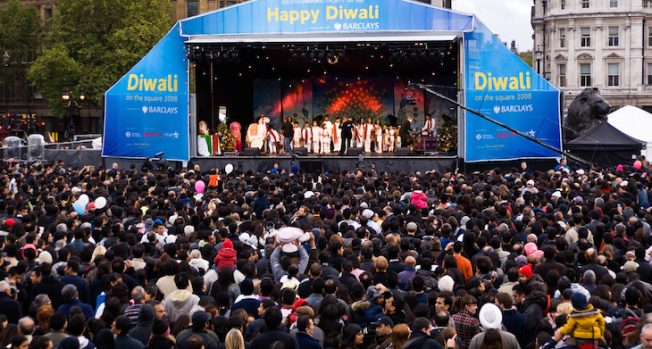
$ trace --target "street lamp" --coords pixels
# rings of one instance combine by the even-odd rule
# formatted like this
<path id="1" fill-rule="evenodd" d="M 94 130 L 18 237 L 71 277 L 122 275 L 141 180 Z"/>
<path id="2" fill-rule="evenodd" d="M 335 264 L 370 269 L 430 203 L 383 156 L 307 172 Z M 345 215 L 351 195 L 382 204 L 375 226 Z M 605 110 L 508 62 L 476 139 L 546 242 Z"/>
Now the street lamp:
<path id="1" fill-rule="evenodd" d="M 2 57 L 3 64 L 5 68 L 5 109 L 7 114 L 9 114 L 9 86 L 10 82 L 9 73 L 9 65 L 11 57 L 7 50 L 5 51 Z"/>
<path id="2" fill-rule="evenodd" d="M 535 51 L 535 55 L 537 63 L 537 73 L 540 74 L 541 74 L 541 62 L 543 58 L 543 53 L 541 49 L 541 46 L 539 45 L 537 50 Z"/>
<path id="3" fill-rule="evenodd" d="M 66 109 L 66 113 L 67 123 L 66 127 L 65 134 L 66 141 L 73 141 L 76 132 L 75 127 L 75 117 L 79 115 L 80 103 L 84 102 L 86 97 L 84 93 L 80 93 L 76 100 L 74 94 L 68 90 L 64 90 L 62 93 L 61 98 L 63 102 Z M 80 102 L 78 104 L 77 100 Z"/>

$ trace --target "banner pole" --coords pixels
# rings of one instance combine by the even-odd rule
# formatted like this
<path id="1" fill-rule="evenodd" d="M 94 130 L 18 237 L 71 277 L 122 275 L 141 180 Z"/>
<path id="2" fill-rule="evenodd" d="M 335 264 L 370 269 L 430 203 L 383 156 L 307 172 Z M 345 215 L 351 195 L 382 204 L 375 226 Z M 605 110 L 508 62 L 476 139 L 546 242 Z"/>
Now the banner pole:
<path id="1" fill-rule="evenodd" d="M 428 85 L 417 83 L 409 83 L 409 85 L 413 85 L 449 102 L 490 122 L 515 133 L 516 134 L 545 148 L 568 158 L 590 168 L 593 167 L 591 163 L 581 158 L 569 153 L 565 153 L 561 150 L 544 143 L 539 140 L 496 120 L 485 115 L 480 112 L 467 107 L 450 98 L 431 89 Z"/>

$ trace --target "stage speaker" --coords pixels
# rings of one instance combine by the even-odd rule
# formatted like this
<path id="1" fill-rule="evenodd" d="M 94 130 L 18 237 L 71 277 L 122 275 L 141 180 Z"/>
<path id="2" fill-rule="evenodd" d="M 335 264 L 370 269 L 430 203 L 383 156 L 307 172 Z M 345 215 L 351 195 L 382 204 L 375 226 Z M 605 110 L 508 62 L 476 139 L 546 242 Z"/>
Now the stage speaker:
<path id="1" fill-rule="evenodd" d="M 347 149 L 346 155 L 349 156 L 358 156 L 363 153 L 363 148 L 359 147 L 354 147 Z"/>
<path id="2" fill-rule="evenodd" d="M 306 156 L 308 155 L 308 151 L 306 147 L 297 147 L 292 149 L 292 154 L 295 154 L 299 156 Z"/>
<path id="3" fill-rule="evenodd" d="M 236 151 L 232 152 L 224 152 L 223 155 L 226 156 L 237 156 L 240 154 Z"/>
<path id="4" fill-rule="evenodd" d="M 396 149 L 396 155 L 399 156 L 408 156 L 410 155 L 410 151 L 409 148 L 403 147 L 401 147 Z"/>
<path id="5" fill-rule="evenodd" d="M 240 154 L 243 156 L 256 156 L 260 155 L 261 151 L 260 149 L 253 147 L 247 147 L 249 148 L 244 148 L 243 152 Z"/>
<path id="6" fill-rule="evenodd" d="M 317 160 L 303 160 L 299 161 L 299 166 L 301 170 L 307 173 L 323 173 L 323 161 Z"/>

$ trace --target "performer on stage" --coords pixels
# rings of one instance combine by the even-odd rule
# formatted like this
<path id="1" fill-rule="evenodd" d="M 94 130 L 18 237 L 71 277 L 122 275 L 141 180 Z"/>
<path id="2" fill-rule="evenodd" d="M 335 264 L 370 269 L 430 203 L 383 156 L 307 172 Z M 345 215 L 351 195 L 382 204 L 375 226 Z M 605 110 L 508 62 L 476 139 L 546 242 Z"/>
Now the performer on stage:
<path id="1" fill-rule="evenodd" d="M 422 130 L 422 136 L 431 137 L 435 137 L 436 135 L 436 123 L 435 121 L 430 114 L 426 114 L 425 117 L 425 122 L 424 126 Z"/>
<path id="2" fill-rule="evenodd" d="M 351 147 L 351 141 L 353 137 L 355 127 L 350 117 L 344 115 L 344 121 L 341 126 L 341 133 L 342 139 L 340 151 L 341 156 L 345 155 L 347 150 Z"/>
<path id="3" fill-rule="evenodd" d="M 293 139 L 294 129 L 292 122 L 292 118 L 291 116 L 287 116 L 282 126 L 282 131 L 284 138 L 284 145 L 285 151 L 286 153 L 290 153 L 292 148 L 292 143 Z"/>
<path id="4" fill-rule="evenodd" d="M 229 124 L 229 129 L 231 132 L 233 137 L 234 143 L 234 150 L 240 152 L 238 151 L 242 151 L 242 127 L 240 123 L 236 121 L 234 121 Z"/>
<path id="5" fill-rule="evenodd" d="M 407 147 L 411 148 L 413 143 L 412 142 L 412 138 L 411 138 L 413 130 L 412 129 L 412 123 L 414 119 L 413 115 L 408 115 L 406 119 L 402 124 L 399 133 L 399 135 L 401 139 L 401 146 L 403 147 Z"/>
<path id="6" fill-rule="evenodd" d="M 294 149 L 300 147 L 301 147 L 301 141 L 302 137 L 301 133 L 301 129 L 298 122 L 296 120 L 293 125 L 293 129 L 292 148 Z"/>
<path id="7" fill-rule="evenodd" d="M 278 146 L 283 144 L 281 142 L 281 137 L 278 131 L 273 128 L 274 127 L 268 126 L 267 137 L 267 139 L 269 154 L 274 154 L 279 153 L 282 151 L 282 147 Z"/>
<path id="8" fill-rule="evenodd" d="M 342 138 L 341 131 L 341 125 L 340 118 L 341 117 L 337 116 L 334 123 L 333 122 L 332 131 L 333 147 L 333 151 L 336 152 L 340 151 L 341 147 L 341 142 Z"/>
<path id="9" fill-rule="evenodd" d="M 309 122 L 305 122 L 302 130 L 301 131 L 301 139 L 302 145 L 306 148 L 308 152 L 312 152 L 312 130 L 310 126 Z"/>
<path id="10" fill-rule="evenodd" d="M 317 121 L 313 121 L 313 125 L 311 130 L 312 136 L 311 134 L 312 142 L 312 153 L 317 154 L 320 152 L 321 129 L 319 126 Z"/>
<path id="11" fill-rule="evenodd" d="M 377 120 L 375 126 L 374 125 L 375 140 L 374 149 L 376 154 L 382 154 L 383 150 L 383 128 L 380 120 Z"/>
<path id="12" fill-rule="evenodd" d="M 263 147 L 267 132 L 267 127 L 264 121 L 264 116 L 261 116 L 257 123 L 253 123 L 248 126 L 247 136 L 246 140 L 250 147 L 255 148 L 262 149 Z"/>
<path id="13" fill-rule="evenodd" d="M 198 124 L 197 152 L 199 156 L 206 157 L 211 156 L 212 151 L 211 150 L 211 145 L 212 141 L 210 136 L 208 127 L 206 121 L 200 120 Z"/>
<path id="14" fill-rule="evenodd" d="M 363 127 L 363 123 L 361 119 L 359 119 L 355 121 L 355 125 L 353 139 L 353 147 L 363 147 L 363 134 L 364 132 Z"/>
<path id="15" fill-rule="evenodd" d="M 390 146 L 390 129 L 391 127 L 387 125 L 384 125 L 383 128 L 383 152 L 389 152 Z"/>
<path id="16" fill-rule="evenodd" d="M 329 127 L 325 120 L 322 124 L 322 128 L 320 134 L 321 143 L 320 154 L 328 154 L 330 153 L 332 136 L 331 132 L 332 124 L 329 129 Z"/>
<path id="17" fill-rule="evenodd" d="M 367 118 L 366 124 L 365 122 L 362 129 L 363 131 L 362 138 L 363 140 L 364 152 L 367 153 L 371 152 L 372 135 L 374 128 L 374 126 L 371 118 Z"/>

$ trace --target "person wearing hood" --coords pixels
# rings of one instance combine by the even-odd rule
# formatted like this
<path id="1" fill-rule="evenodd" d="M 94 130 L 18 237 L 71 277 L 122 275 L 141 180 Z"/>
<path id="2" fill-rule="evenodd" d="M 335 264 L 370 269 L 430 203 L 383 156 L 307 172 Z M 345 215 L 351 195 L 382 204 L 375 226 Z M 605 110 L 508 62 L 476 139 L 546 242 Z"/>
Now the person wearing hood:
<path id="1" fill-rule="evenodd" d="M 237 259 L 237 254 L 234 248 L 233 242 L 229 239 L 226 239 L 222 244 L 222 248 L 218 252 L 217 256 L 215 258 L 214 263 L 218 270 L 225 268 L 229 268 L 234 269 L 235 264 Z"/>
<path id="2" fill-rule="evenodd" d="M 193 307 L 199 303 L 199 297 L 193 294 L 192 291 L 187 290 L 188 286 L 190 283 L 188 274 L 184 272 L 180 272 L 175 275 L 174 280 L 177 290 L 169 294 L 164 300 L 164 305 L 165 311 L 169 318 L 170 322 L 175 322 L 181 315 L 188 314 Z"/>
<path id="3" fill-rule="evenodd" d="M 152 327 L 155 319 L 154 308 L 148 304 L 144 304 L 140 309 L 138 318 L 138 322 L 136 326 L 129 331 L 129 335 L 142 343 L 147 346 L 149 341 L 152 334 Z"/>
<path id="4" fill-rule="evenodd" d="M 412 192 L 410 196 L 410 203 L 415 205 L 419 210 L 423 209 L 427 207 L 427 199 L 428 199 L 424 192 L 421 190 L 421 186 L 417 184 Z"/>

